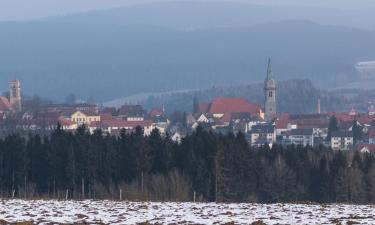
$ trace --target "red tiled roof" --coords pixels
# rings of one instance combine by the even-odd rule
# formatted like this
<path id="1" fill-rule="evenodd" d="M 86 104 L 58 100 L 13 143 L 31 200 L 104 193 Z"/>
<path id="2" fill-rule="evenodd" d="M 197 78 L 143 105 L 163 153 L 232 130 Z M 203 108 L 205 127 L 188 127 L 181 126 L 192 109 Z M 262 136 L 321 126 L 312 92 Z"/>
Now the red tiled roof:
<path id="1" fill-rule="evenodd" d="M 197 107 L 197 113 L 207 113 L 209 112 L 210 104 L 208 103 L 199 103 Z"/>
<path id="2" fill-rule="evenodd" d="M 375 129 L 371 129 L 368 134 L 369 138 L 374 138 L 375 136 Z"/>
<path id="3" fill-rule="evenodd" d="M 262 108 L 257 105 L 248 103 L 245 99 L 241 98 L 217 98 L 212 101 L 211 106 L 209 112 L 213 114 L 221 114 L 237 112 L 247 112 L 251 114 L 252 115 L 257 115 L 260 113 L 261 109 Z"/>
<path id="4" fill-rule="evenodd" d="M 75 123 L 69 120 L 65 119 L 61 117 L 58 119 L 58 122 L 63 126 L 70 126 L 75 124 Z"/>
<path id="5" fill-rule="evenodd" d="M 366 148 L 371 152 L 375 152 L 375 145 L 373 144 L 361 144 L 356 146 L 356 150 L 359 151 L 365 148 Z"/>
<path id="6" fill-rule="evenodd" d="M 276 128 L 279 129 L 286 129 L 288 125 L 289 121 L 289 115 L 287 114 L 284 114 L 280 115 L 276 121 Z"/>
<path id="7" fill-rule="evenodd" d="M 124 105 L 120 107 L 119 111 L 119 115 L 124 115 L 136 113 L 143 113 L 144 111 L 143 107 L 140 105 Z"/>
<path id="8" fill-rule="evenodd" d="M 358 117 L 357 120 L 359 123 L 364 124 L 370 124 L 374 121 L 374 117 L 372 116 L 366 115 L 362 115 Z"/>
<path id="9" fill-rule="evenodd" d="M 160 116 L 164 114 L 164 113 L 162 109 L 160 109 L 155 108 L 151 110 L 149 114 L 151 114 L 149 115 L 155 117 Z"/>
<path id="10" fill-rule="evenodd" d="M 11 110 L 11 107 L 9 102 L 7 98 L 2 96 L 0 96 L 0 111 L 7 111 Z"/>
<path id="11" fill-rule="evenodd" d="M 101 113 L 100 116 L 101 121 L 110 120 L 114 120 L 115 118 L 111 115 L 113 114 L 107 113 Z"/>

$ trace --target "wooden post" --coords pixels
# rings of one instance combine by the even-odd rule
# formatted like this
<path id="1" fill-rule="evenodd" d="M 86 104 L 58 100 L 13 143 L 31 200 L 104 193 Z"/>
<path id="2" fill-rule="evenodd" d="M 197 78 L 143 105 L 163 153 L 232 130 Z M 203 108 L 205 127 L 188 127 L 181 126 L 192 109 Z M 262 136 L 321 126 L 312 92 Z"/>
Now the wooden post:
<path id="1" fill-rule="evenodd" d="M 65 200 L 67 200 L 68 199 L 69 191 L 67 188 L 66 191 Z"/>
<path id="2" fill-rule="evenodd" d="M 119 190 L 120 194 L 120 201 L 122 201 L 122 189 Z"/>
<path id="3" fill-rule="evenodd" d="M 193 200 L 195 204 L 196 201 L 196 192 L 194 190 Z"/>
<path id="4" fill-rule="evenodd" d="M 15 196 L 15 190 L 13 188 L 12 194 L 12 198 L 16 197 Z"/>

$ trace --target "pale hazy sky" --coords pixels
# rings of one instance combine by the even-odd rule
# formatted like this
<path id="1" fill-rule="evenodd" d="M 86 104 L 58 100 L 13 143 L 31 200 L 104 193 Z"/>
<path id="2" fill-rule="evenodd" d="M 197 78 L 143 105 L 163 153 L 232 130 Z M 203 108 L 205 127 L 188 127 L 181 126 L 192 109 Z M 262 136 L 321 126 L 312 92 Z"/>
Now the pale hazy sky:
<path id="1" fill-rule="evenodd" d="M 43 17 L 50 16 L 60 15 L 79 12 L 110 8 L 145 2 L 156 1 L 164 1 L 162 0 L 0 0 L 0 21 L 9 20 L 26 20 Z M 364 10 L 375 9 L 375 0 L 237 0 L 239 1 L 259 4 L 276 5 L 289 5 L 314 7 L 333 8 L 349 10 Z M 183 1 L 181 0 L 164 0 L 167 1 Z M 201 0 L 204 1 L 219 1 L 217 0 Z"/>

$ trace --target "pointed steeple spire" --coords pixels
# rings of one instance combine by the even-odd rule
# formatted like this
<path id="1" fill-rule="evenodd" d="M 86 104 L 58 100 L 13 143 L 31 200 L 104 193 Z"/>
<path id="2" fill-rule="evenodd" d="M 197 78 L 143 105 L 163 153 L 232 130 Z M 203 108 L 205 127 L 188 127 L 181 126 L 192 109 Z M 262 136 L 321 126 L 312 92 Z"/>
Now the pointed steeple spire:
<path id="1" fill-rule="evenodd" d="M 267 78 L 265 79 L 269 80 L 272 79 L 272 70 L 271 59 L 272 58 L 268 57 L 268 61 L 267 74 Z"/>

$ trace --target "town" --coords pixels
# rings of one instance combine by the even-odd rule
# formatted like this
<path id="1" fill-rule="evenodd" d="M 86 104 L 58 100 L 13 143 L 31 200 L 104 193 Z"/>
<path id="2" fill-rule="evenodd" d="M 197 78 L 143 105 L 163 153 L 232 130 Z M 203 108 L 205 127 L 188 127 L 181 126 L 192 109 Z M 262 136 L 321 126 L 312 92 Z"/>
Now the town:
<path id="1" fill-rule="evenodd" d="M 191 112 L 187 112 L 182 120 L 172 123 L 163 106 L 148 111 L 141 105 L 124 105 L 119 108 L 111 107 L 102 107 L 97 104 L 82 103 L 62 104 L 46 104 L 41 106 L 37 113 L 23 106 L 21 94 L 21 83 L 17 79 L 11 82 L 8 96 L 0 96 L 0 128 L 4 133 L 17 131 L 30 132 L 48 132 L 59 128 L 68 131 L 74 131 L 84 125 L 91 133 L 99 129 L 106 134 L 118 136 L 123 129 L 127 133 L 133 132 L 136 127 L 142 127 L 145 136 L 150 135 L 153 130 L 157 129 L 161 135 L 168 135 L 175 142 L 180 143 L 186 135 L 194 131 L 199 127 L 223 134 L 243 132 L 251 146 L 258 147 L 265 145 L 298 145 L 316 147 L 322 146 L 337 150 L 355 150 L 364 153 L 375 152 L 375 107 L 370 106 L 367 113 L 359 113 L 353 108 L 348 112 L 321 112 L 320 102 L 318 98 L 315 113 L 307 114 L 277 113 L 277 83 L 272 74 L 271 60 L 269 58 L 266 76 L 264 83 L 264 106 L 251 103 L 243 98 L 215 98 L 210 102 L 201 102 L 196 98 L 192 99 L 193 103 L 193 108 Z"/>

